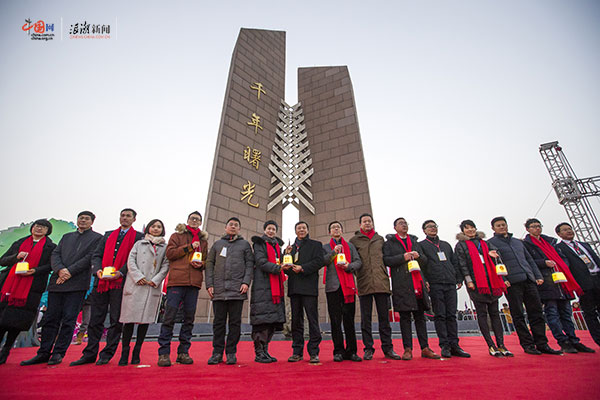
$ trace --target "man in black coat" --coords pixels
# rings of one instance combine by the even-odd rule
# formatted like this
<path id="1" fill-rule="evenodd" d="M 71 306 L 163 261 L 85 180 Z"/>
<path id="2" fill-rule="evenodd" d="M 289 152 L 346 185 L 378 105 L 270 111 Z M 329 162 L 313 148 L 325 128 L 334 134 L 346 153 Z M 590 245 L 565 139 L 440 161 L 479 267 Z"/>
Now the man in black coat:
<path id="1" fill-rule="evenodd" d="M 324 266 L 324 262 L 322 250 L 322 243 L 309 238 L 309 225 L 303 221 L 298 221 L 295 226 L 295 230 L 297 237 L 294 244 L 286 248 L 286 254 L 290 254 L 293 259 L 293 266 L 285 272 L 289 275 L 288 288 L 288 295 L 290 299 L 292 318 L 293 355 L 288 359 L 289 363 L 303 360 L 304 340 L 304 323 L 303 312 L 305 312 L 309 325 L 309 339 L 307 347 L 311 363 L 319 363 L 319 345 L 322 339 L 319 325 L 318 310 L 318 289 L 319 269 Z"/>
<path id="2" fill-rule="evenodd" d="M 106 365 L 114 355 L 121 337 L 122 325 L 119 321 L 123 290 L 122 285 L 127 274 L 127 257 L 131 249 L 130 247 L 122 257 L 119 252 L 121 245 L 127 241 L 129 243 L 127 234 L 135 236 L 132 244 L 144 238 L 144 233 L 136 232 L 132 226 L 136 219 L 137 214 L 133 209 L 127 208 L 120 212 L 120 229 L 106 232 L 103 238 L 99 242 L 92 256 L 92 272 L 97 278 L 91 296 L 91 314 L 88 332 L 88 344 L 83 351 L 82 357 L 78 360 L 71 362 L 69 366 L 76 366 L 95 362 L 98 356 L 99 346 L 104 328 L 104 322 L 108 313 L 110 317 L 110 323 L 107 334 L 106 345 L 99 355 L 96 365 Z M 112 251 L 107 245 L 110 236 L 117 231 L 118 233 L 113 253 L 108 255 L 112 260 L 112 265 L 116 270 L 112 277 L 103 277 L 103 262 L 106 251 Z M 113 288 L 110 281 L 123 279 L 118 288 Z M 121 265 L 114 265 L 118 257 L 125 260 Z M 109 290 L 102 290 L 99 288 L 109 286 Z"/>
<path id="3" fill-rule="evenodd" d="M 505 282 L 507 289 L 506 296 L 510 306 L 510 310 L 521 346 L 527 354 L 538 355 L 543 353 L 559 355 L 563 353 L 549 347 L 545 331 L 545 321 L 543 316 L 542 305 L 538 291 L 537 286 L 542 285 L 544 281 L 540 272 L 522 241 L 513 237 L 508 231 L 507 220 L 501 216 L 492 219 L 491 224 L 495 235 L 488 242 L 496 246 L 498 252 L 508 271 Z M 525 320 L 523 303 L 527 312 L 531 333 Z"/>
<path id="4" fill-rule="evenodd" d="M 42 328 L 41 343 L 36 356 L 28 360 L 20 362 L 22 366 L 44 363 L 51 365 L 60 364 L 68 348 L 71 341 L 77 317 L 90 284 L 91 270 L 91 257 L 102 235 L 93 231 L 92 226 L 96 216 L 90 211 L 81 211 L 77 217 L 77 230 L 64 235 L 53 252 L 51 258 L 51 266 L 53 271 L 48 286 L 48 307 L 44 317 L 45 322 Z"/>
<path id="5" fill-rule="evenodd" d="M 591 335 L 596 344 L 600 346 L 600 323 L 598 319 L 600 316 L 600 258 L 589 244 L 575 240 L 572 228 L 568 223 L 564 222 L 556 226 L 555 231 L 562 240 L 557 246 L 563 253 L 568 260 L 571 272 L 577 282 L 584 292 L 580 297 L 580 305 L 583 312 L 585 320 Z"/>
<path id="6" fill-rule="evenodd" d="M 459 341 L 456 317 L 457 309 L 457 289 L 461 289 L 463 277 L 458 268 L 458 262 L 449 243 L 438 239 L 438 227 L 434 220 L 427 220 L 421 225 L 426 236 L 425 240 L 419 242 L 427 260 L 423 265 L 423 273 L 430 286 L 429 294 L 435 316 L 434 321 L 441 351 L 441 356 L 445 358 L 455 356 L 467 358 L 471 356 L 459 347 Z"/>

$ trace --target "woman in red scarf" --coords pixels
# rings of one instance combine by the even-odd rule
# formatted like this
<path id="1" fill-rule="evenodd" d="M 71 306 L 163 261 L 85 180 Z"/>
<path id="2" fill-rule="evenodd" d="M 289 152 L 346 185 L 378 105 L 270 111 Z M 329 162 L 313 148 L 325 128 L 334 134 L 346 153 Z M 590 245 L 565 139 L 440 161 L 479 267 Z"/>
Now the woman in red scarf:
<path id="1" fill-rule="evenodd" d="M 267 363 L 278 361 L 268 353 L 268 345 L 275 331 L 281 331 L 286 320 L 285 314 L 284 288 L 283 283 L 286 278 L 282 266 L 282 251 L 283 241 L 277 237 L 278 224 L 274 220 L 269 220 L 263 225 L 264 233 L 262 237 L 256 236 L 252 237 L 255 262 L 254 274 L 251 292 L 251 303 L 250 318 L 252 326 L 252 337 L 255 349 L 255 362 Z"/>
<path id="2" fill-rule="evenodd" d="M 0 342 L 6 333 L 6 340 L 0 354 L 0 364 L 4 364 L 20 331 L 28 331 L 36 318 L 41 297 L 46 288 L 49 273 L 52 272 L 50 264 L 50 256 L 56 246 L 49 237 L 52 231 L 52 224 L 47 219 L 41 219 L 34 222 L 30 229 L 30 235 L 14 242 L 4 255 L 0 259 L 0 265 L 7 267 L 0 275 Z M 15 274 L 16 267 L 19 262 L 29 262 L 29 271 L 24 274 Z"/>
<path id="3" fill-rule="evenodd" d="M 455 253 L 459 263 L 459 267 L 465 279 L 468 293 L 476 309 L 478 325 L 488 347 L 489 354 L 496 357 L 511 357 L 514 355 L 504 346 L 503 329 L 498 307 L 498 300 L 506 290 L 506 286 L 504 280 L 496 274 L 495 265 L 491 257 L 498 257 L 494 246 L 483 240 L 485 233 L 477 231 L 474 221 L 466 220 L 460 223 L 461 232 L 456 235 L 458 242 L 455 248 Z M 491 337 L 490 328 L 486 319 L 489 314 L 496 340 L 495 345 Z"/>

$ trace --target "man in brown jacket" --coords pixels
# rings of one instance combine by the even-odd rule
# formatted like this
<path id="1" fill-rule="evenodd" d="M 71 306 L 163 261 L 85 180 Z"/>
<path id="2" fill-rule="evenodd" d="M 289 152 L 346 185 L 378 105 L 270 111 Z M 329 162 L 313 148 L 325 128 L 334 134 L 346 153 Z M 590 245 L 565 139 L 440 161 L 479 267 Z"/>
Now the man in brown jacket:
<path id="1" fill-rule="evenodd" d="M 390 309 L 390 284 L 387 269 L 384 264 L 382 250 L 384 242 L 384 238 L 375 232 L 373 219 L 370 214 L 362 214 L 359 218 L 360 228 L 349 241 L 357 248 L 362 262 L 362 268 L 357 271 L 357 289 L 360 301 L 361 319 L 361 329 L 364 347 L 364 360 L 372 360 L 374 352 L 374 345 L 371 320 L 373 303 L 374 299 L 377 310 L 379 325 L 379 333 L 383 352 L 385 357 L 396 360 L 400 360 L 401 356 L 394 352 L 391 336 L 391 328 L 388 317 L 388 313 Z"/>
<path id="2" fill-rule="evenodd" d="M 171 365 L 170 356 L 170 348 L 175 320 L 179 305 L 183 304 L 184 321 L 180 330 L 178 351 L 176 362 L 182 364 L 192 364 L 193 361 L 189 354 L 199 289 L 202 287 L 204 263 L 208 254 L 207 234 L 199 229 L 202 222 L 202 216 L 197 210 L 188 215 L 187 224 L 179 224 L 176 228 L 176 233 L 172 234 L 167 245 L 166 255 L 169 260 L 169 273 L 167 279 L 167 291 L 164 317 L 158 341 L 160 346 L 158 351 L 159 355 L 158 366 L 166 367 Z"/>

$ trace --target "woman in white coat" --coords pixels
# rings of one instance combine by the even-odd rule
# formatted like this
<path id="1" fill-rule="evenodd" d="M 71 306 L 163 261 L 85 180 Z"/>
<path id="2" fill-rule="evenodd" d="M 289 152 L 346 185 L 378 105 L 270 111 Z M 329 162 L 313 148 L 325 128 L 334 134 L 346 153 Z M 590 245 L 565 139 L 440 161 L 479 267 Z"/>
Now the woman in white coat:
<path id="1" fill-rule="evenodd" d="M 128 262 L 128 271 L 123 290 L 123 296 L 121 309 L 120 322 L 123 323 L 122 352 L 118 365 L 123 366 L 128 364 L 130 344 L 133 333 L 134 325 L 138 323 L 136 343 L 132 353 L 131 364 L 139 364 L 141 348 L 147 332 L 149 324 L 155 322 L 160 302 L 161 285 L 167 274 L 169 268 L 169 264 L 166 254 L 165 230 L 162 221 L 155 219 L 149 222 L 145 230 L 145 238 L 135 243 L 129 255 Z"/>

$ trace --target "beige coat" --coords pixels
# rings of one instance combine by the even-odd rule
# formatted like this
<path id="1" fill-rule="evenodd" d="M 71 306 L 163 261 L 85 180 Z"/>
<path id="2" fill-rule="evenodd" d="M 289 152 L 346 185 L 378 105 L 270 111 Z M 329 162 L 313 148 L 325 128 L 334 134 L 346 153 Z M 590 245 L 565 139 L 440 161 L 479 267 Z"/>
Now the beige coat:
<path id="1" fill-rule="evenodd" d="M 123 289 L 123 296 L 121 308 L 120 323 L 155 323 L 160 301 L 161 289 L 161 285 L 166 276 L 169 269 L 169 262 L 166 256 L 166 243 L 156 245 L 156 252 L 150 241 L 144 239 L 135 243 L 129 255 L 128 262 L 128 272 Z M 150 280 L 156 284 L 157 288 L 146 285 L 141 286 L 136 284 L 142 278 Z"/>
<path id="2" fill-rule="evenodd" d="M 355 236 L 349 240 L 357 249 L 362 261 L 362 267 L 356 272 L 357 282 L 357 290 L 359 296 L 378 293 L 383 293 L 387 294 L 391 293 L 388 273 L 383 261 L 383 250 L 384 239 L 377 232 L 371 240 L 359 231 L 355 231 Z"/>

